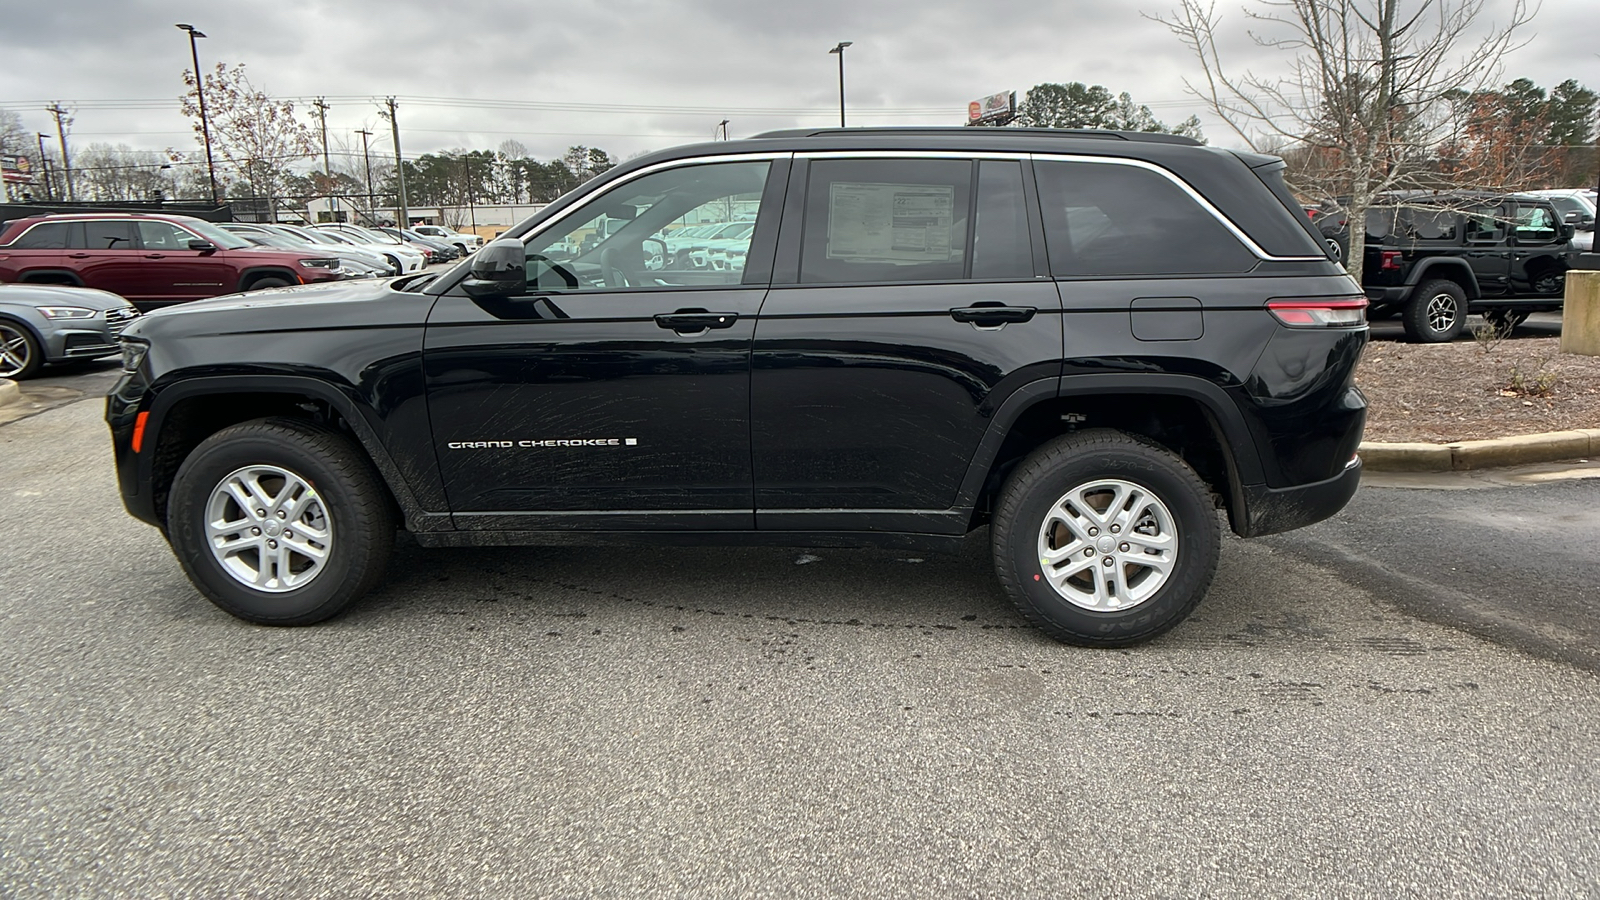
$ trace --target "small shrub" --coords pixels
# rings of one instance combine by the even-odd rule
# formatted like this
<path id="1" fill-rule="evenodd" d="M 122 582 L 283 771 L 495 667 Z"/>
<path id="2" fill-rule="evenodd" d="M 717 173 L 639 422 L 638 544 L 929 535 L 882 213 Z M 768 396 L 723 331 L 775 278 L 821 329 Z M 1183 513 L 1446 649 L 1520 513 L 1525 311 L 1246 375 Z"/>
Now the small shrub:
<path id="1" fill-rule="evenodd" d="M 1479 348 L 1486 354 L 1490 353 L 1509 337 L 1514 329 L 1507 323 L 1498 326 L 1492 322 L 1485 320 L 1471 329 L 1472 337 Z"/>
<path id="2" fill-rule="evenodd" d="M 1505 392 L 1519 396 L 1532 397 L 1549 397 L 1559 380 L 1559 374 L 1554 364 L 1554 357 L 1550 355 L 1529 358 L 1525 357 L 1512 362 L 1506 383 Z"/>

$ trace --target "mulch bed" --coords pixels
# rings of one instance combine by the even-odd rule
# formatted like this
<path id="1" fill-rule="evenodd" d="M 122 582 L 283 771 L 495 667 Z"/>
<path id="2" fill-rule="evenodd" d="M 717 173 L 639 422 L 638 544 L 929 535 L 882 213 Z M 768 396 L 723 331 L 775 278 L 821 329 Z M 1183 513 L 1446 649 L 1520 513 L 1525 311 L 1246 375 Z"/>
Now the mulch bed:
<path id="1" fill-rule="evenodd" d="M 1357 371 L 1356 382 L 1370 401 L 1365 436 L 1366 441 L 1444 443 L 1560 430 L 1600 428 L 1600 358 L 1559 353 L 1559 338 L 1512 338 L 1491 346 L 1479 339 L 1427 345 L 1377 341 L 1368 345 Z"/>

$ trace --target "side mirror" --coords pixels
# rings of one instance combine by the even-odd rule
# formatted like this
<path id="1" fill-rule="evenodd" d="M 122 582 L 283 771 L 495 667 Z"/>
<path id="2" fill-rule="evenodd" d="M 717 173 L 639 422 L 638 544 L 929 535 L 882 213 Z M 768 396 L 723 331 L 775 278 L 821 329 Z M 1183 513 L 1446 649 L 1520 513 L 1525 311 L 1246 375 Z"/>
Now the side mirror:
<path id="1" fill-rule="evenodd" d="M 468 276 L 461 284 L 463 290 L 470 296 L 484 298 L 518 296 L 527 292 L 526 262 L 526 250 L 521 241 L 513 238 L 492 241 L 473 256 Z"/>
<path id="2" fill-rule="evenodd" d="M 187 242 L 187 248 L 194 251 L 205 252 L 212 252 L 217 249 L 216 245 L 209 241 L 200 239 L 192 239 Z"/>
<path id="3" fill-rule="evenodd" d="M 1577 230 L 1575 225 L 1571 224 L 1564 224 L 1559 227 L 1558 240 L 1563 242 L 1572 240 Z"/>

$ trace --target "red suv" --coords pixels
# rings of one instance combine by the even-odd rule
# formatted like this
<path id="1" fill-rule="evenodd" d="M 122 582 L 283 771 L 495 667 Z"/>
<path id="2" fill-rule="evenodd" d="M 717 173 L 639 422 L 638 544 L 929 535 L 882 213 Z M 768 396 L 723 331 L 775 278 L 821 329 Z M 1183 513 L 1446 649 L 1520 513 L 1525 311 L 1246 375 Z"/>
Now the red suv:
<path id="1" fill-rule="evenodd" d="M 99 289 L 122 295 L 143 309 L 262 288 L 330 281 L 342 277 L 338 258 L 256 246 L 205 221 L 187 216 L 146 214 L 96 213 L 37 216 L 14 220 L 0 227 L 0 282 L 69 284 Z"/>

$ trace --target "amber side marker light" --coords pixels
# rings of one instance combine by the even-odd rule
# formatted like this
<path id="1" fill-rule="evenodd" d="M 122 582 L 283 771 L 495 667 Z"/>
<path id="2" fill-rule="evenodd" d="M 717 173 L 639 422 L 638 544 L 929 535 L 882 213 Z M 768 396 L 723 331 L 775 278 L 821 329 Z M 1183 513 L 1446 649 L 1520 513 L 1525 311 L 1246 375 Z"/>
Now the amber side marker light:
<path id="1" fill-rule="evenodd" d="M 138 413 L 136 417 L 131 445 L 133 452 L 137 454 L 141 452 L 143 440 L 148 418 L 150 413 L 147 411 Z"/>
<path id="2" fill-rule="evenodd" d="M 1365 324 L 1368 302 L 1365 297 L 1342 297 L 1322 299 L 1294 299 L 1272 300 L 1267 303 L 1267 308 L 1282 325 L 1295 328 L 1350 327 Z"/>

